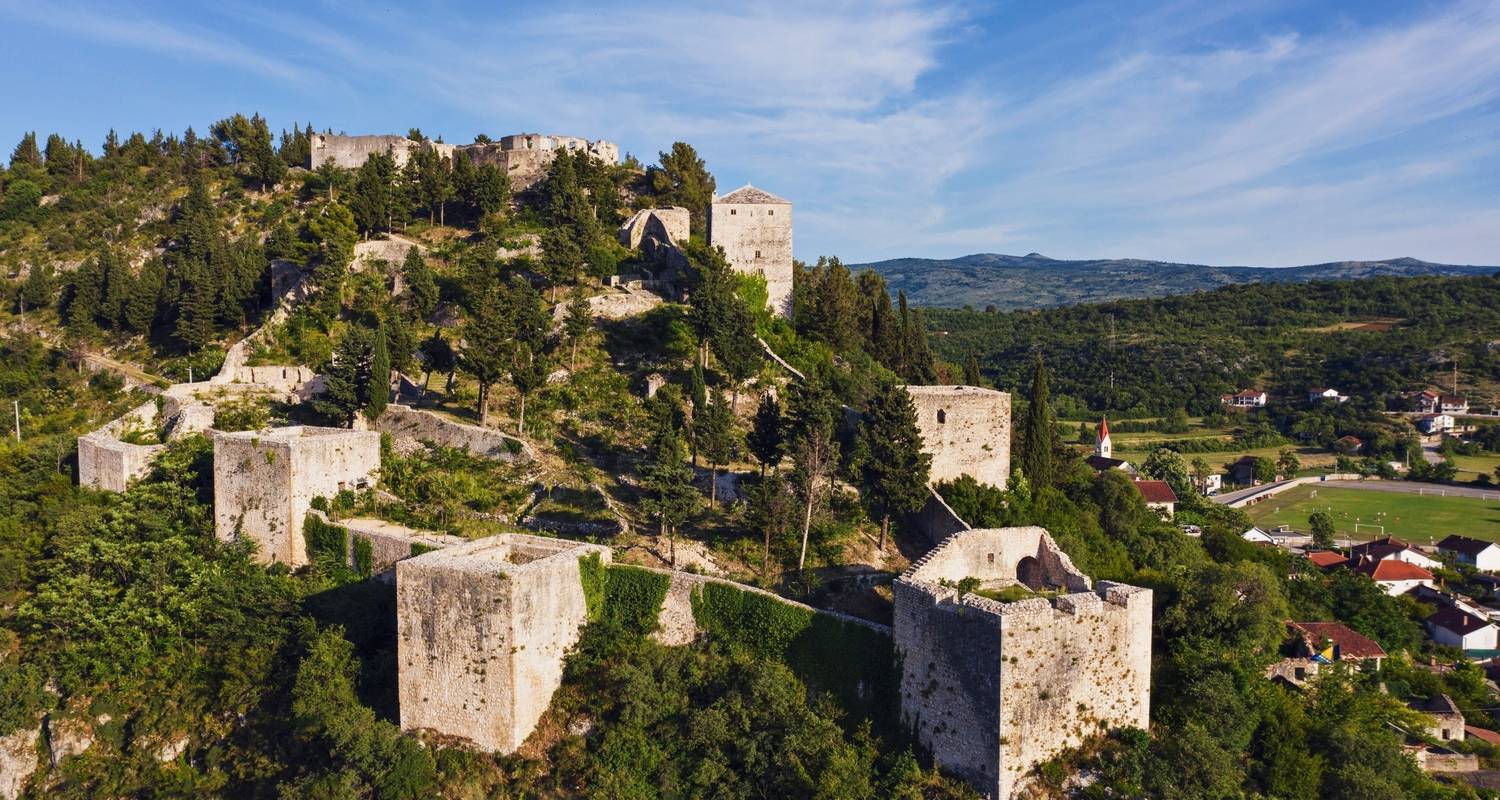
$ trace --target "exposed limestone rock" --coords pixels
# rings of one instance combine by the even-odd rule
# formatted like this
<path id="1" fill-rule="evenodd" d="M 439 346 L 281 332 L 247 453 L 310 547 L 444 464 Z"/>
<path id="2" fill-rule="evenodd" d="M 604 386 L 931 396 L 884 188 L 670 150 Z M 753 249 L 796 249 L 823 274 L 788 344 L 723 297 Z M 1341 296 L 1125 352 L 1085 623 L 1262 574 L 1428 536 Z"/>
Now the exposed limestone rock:
<path id="1" fill-rule="evenodd" d="M 39 743 L 42 731 L 38 727 L 21 729 L 0 738 L 0 800 L 16 800 L 21 794 L 28 780 L 38 769 Z"/>

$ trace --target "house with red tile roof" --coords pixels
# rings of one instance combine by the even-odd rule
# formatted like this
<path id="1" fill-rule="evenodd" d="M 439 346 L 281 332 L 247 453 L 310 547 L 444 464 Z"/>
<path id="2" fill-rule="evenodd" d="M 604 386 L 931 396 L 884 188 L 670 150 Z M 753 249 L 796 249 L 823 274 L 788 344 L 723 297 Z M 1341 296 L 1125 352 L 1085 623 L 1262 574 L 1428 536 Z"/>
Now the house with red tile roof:
<path id="1" fill-rule="evenodd" d="M 1158 480 L 1146 480 L 1136 479 L 1134 484 L 1145 500 L 1146 507 L 1156 510 L 1169 519 L 1173 516 L 1178 499 L 1171 487 L 1166 481 Z"/>
<path id="2" fill-rule="evenodd" d="M 1432 573 L 1420 566 L 1393 558 L 1379 560 L 1367 559 L 1356 563 L 1352 568 L 1355 572 L 1366 575 L 1379 584 L 1384 591 L 1393 596 L 1403 595 L 1419 586 L 1435 587 L 1435 579 Z"/>
<path id="3" fill-rule="evenodd" d="M 1305 555 L 1315 566 L 1325 570 L 1348 564 L 1349 560 L 1345 555 L 1332 551 L 1309 551 Z"/>

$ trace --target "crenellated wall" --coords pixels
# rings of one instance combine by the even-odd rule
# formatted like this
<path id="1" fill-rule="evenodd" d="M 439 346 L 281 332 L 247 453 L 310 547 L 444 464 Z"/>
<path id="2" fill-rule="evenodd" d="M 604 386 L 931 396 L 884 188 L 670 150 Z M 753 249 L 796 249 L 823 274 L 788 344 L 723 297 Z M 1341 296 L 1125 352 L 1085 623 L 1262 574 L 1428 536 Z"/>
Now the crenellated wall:
<path id="1" fill-rule="evenodd" d="M 986 797 L 1009 800 L 1037 765 L 1094 734 L 1126 725 L 1145 729 L 1149 722 L 1152 596 L 1149 590 L 1107 582 L 1093 588 L 1042 528 L 978 529 L 957 533 L 918 561 L 894 584 L 894 638 L 902 663 L 902 717 L 940 766 L 974 785 Z M 1028 586 L 1038 594 L 1013 602 L 1001 602 L 974 593 L 960 594 L 956 584 L 967 578 L 977 579 L 981 590 Z"/>

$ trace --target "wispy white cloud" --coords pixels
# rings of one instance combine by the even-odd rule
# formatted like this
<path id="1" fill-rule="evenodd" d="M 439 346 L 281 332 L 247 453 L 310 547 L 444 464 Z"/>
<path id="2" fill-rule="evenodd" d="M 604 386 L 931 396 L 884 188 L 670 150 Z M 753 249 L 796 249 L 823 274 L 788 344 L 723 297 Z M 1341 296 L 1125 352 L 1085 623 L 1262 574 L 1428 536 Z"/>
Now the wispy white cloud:
<path id="1" fill-rule="evenodd" d="M 175 23 L 150 18 L 124 6 L 95 6 L 84 4 L 0 0 L 0 15 L 19 22 L 50 27 L 93 41 L 186 60 L 192 62 L 224 65 L 266 77 L 298 84 L 311 84 L 316 72 L 272 56 L 221 32 L 193 23 Z"/>

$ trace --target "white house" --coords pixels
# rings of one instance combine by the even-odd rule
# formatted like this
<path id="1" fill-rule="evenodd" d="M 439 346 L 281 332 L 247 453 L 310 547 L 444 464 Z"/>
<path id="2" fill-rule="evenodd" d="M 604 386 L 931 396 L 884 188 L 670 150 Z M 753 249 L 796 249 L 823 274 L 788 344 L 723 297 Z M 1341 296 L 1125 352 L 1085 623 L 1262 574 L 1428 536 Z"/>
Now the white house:
<path id="1" fill-rule="evenodd" d="M 1211 496 L 1218 493 L 1222 489 L 1223 475 L 1215 473 L 1206 476 L 1197 482 L 1200 493 L 1206 496 Z"/>
<path id="2" fill-rule="evenodd" d="M 1240 392 L 1221 396 L 1221 403 L 1238 407 L 1263 407 L 1267 405 L 1268 397 L 1267 392 L 1254 390 L 1245 390 Z"/>
<path id="3" fill-rule="evenodd" d="M 1332 400 L 1341 403 L 1346 401 L 1348 397 L 1341 394 L 1335 389 L 1326 387 L 1313 387 L 1308 390 L 1307 396 L 1308 402 L 1316 402 L 1326 400 Z"/>
<path id="4" fill-rule="evenodd" d="M 1385 537 L 1351 547 L 1349 551 L 1350 560 L 1355 562 L 1395 560 L 1421 567 L 1428 570 L 1440 567 L 1442 563 L 1421 553 L 1404 541 L 1391 537 Z"/>
<path id="5" fill-rule="evenodd" d="M 1452 415 L 1441 413 L 1424 415 L 1418 419 L 1416 426 L 1422 433 L 1430 435 L 1451 431 L 1457 422 Z"/>
<path id="6" fill-rule="evenodd" d="M 1452 557 L 1458 562 L 1472 566 L 1479 570 L 1490 572 L 1500 571 L 1500 545 L 1459 535 L 1450 535 L 1437 544 L 1439 552 Z"/>
<path id="7" fill-rule="evenodd" d="M 1395 558 L 1379 560 L 1366 560 L 1357 564 L 1353 570 L 1372 578 L 1387 594 L 1398 596 L 1411 591 L 1419 586 L 1435 588 L 1435 577 L 1424 568 Z"/>
<path id="8" fill-rule="evenodd" d="M 1466 398 L 1453 395 L 1444 395 L 1439 398 L 1437 409 L 1438 413 L 1457 414 L 1466 414 L 1469 410 L 1469 404 Z"/>
<path id="9" fill-rule="evenodd" d="M 1247 541 L 1254 543 L 1275 545 L 1276 541 L 1268 532 L 1258 527 L 1251 527 L 1242 533 L 1242 538 Z"/>
<path id="10" fill-rule="evenodd" d="M 1497 638 L 1500 638 L 1500 629 L 1491 621 L 1474 615 L 1456 607 L 1449 607 L 1440 610 L 1426 620 L 1430 636 L 1435 643 L 1467 650 L 1492 650 L 1497 648 Z"/>

